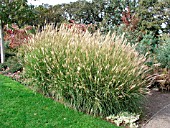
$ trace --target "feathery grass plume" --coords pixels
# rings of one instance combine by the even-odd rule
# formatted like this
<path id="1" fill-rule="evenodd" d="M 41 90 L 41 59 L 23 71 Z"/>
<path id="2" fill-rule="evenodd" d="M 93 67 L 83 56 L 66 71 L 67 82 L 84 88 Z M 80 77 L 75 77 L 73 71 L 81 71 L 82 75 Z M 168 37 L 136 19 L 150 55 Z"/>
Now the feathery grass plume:
<path id="1" fill-rule="evenodd" d="M 129 45 L 127 42 L 123 42 L 123 37 L 117 37 L 113 34 L 101 35 L 99 31 L 93 34 L 93 35 L 87 32 L 76 33 L 75 28 L 67 29 L 62 26 L 57 30 L 52 29 L 48 25 L 45 30 L 38 34 L 30 41 L 28 45 L 24 46 L 21 51 L 23 56 L 24 75 L 32 84 L 29 86 L 33 86 L 40 90 L 46 95 L 52 96 L 59 101 L 64 103 L 80 111 L 94 115 L 107 116 L 111 114 L 115 114 L 121 111 L 140 112 L 140 104 L 143 97 L 144 91 L 146 84 L 145 75 L 147 71 L 147 67 L 144 65 L 145 57 L 141 56 L 136 52 L 134 47 Z"/>

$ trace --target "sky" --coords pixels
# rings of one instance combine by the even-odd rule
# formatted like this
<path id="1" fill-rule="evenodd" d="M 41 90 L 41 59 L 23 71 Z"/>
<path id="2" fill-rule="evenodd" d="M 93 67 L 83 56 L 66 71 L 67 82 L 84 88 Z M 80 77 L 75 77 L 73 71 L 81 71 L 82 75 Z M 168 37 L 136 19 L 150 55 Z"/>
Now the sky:
<path id="1" fill-rule="evenodd" d="M 37 1 L 32 0 L 28 0 L 28 3 L 35 5 L 41 5 L 42 3 L 52 5 L 60 4 L 64 3 L 68 3 L 78 1 L 76 0 L 35 0 Z M 86 0 L 89 1 L 91 0 Z"/>

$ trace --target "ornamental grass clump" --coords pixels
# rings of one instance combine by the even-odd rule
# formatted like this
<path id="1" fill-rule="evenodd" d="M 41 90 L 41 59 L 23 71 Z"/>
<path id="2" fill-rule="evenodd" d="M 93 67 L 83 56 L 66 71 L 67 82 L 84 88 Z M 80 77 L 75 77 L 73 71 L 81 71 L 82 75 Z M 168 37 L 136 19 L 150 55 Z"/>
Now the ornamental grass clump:
<path id="1" fill-rule="evenodd" d="M 143 97 L 144 91 L 146 84 L 145 75 L 147 70 L 144 64 L 146 58 L 139 56 L 135 49 L 123 41 L 123 37 L 116 37 L 108 32 L 108 35 L 104 36 L 97 32 L 92 35 L 87 32 L 84 33 L 79 31 L 77 32 L 75 28 L 69 29 L 62 27 L 58 30 L 53 30 L 48 27 L 45 30 L 38 34 L 26 45 L 20 50 L 24 59 L 22 63 L 24 68 L 24 77 L 29 81 L 30 85 L 41 91 L 46 95 L 52 96 L 57 100 L 79 111 L 98 116 L 108 116 L 111 114 L 115 114 L 121 111 L 138 112 L 140 111 L 141 98 Z"/>

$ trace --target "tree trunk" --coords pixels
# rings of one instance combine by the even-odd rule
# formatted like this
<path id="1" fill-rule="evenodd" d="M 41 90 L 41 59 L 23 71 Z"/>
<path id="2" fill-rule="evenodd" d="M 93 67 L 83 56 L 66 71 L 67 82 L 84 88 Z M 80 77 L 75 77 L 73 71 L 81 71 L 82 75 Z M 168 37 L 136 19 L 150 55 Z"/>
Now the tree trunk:
<path id="1" fill-rule="evenodd" d="M 1 63 L 4 63 L 5 60 L 4 47 L 3 32 L 3 30 L 1 20 L 0 21 L 0 41 L 1 55 Z"/>

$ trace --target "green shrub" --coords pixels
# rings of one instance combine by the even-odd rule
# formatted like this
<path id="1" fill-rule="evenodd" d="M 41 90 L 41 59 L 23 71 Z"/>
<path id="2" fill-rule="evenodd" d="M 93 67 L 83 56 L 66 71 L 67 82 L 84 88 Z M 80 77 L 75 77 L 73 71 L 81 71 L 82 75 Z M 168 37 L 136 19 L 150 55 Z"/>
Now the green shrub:
<path id="1" fill-rule="evenodd" d="M 136 48 L 138 52 L 144 55 L 148 54 L 149 56 L 154 55 L 152 54 L 156 52 L 155 51 L 157 48 L 157 40 L 154 36 L 152 32 L 149 33 L 144 35 L 143 34 L 143 39 L 137 44 L 137 48 Z"/>
<path id="2" fill-rule="evenodd" d="M 24 77 L 36 88 L 41 90 L 44 94 L 52 96 L 59 101 L 64 103 L 80 111 L 95 115 L 107 116 L 111 114 L 115 114 L 121 111 L 138 112 L 140 111 L 140 107 L 141 99 L 143 96 L 145 85 L 145 79 L 146 67 L 144 64 L 145 58 L 141 56 L 134 50 L 135 48 L 122 42 L 122 38 L 115 38 L 115 35 L 110 36 L 110 34 L 103 36 L 98 33 L 91 35 L 88 33 L 81 34 L 72 29 L 68 30 L 64 29 L 61 26 L 60 31 L 48 29 L 36 35 L 33 40 L 30 41 L 29 45 L 24 46 L 20 51 L 20 56 L 23 56 Z"/>
<path id="3" fill-rule="evenodd" d="M 0 63 L 0 71 L 3 71 L 5 73 L 10 73 L 8 72 L 13 73 L 17 71 L 18 71 L 18 68 L 20 71 L 20 67 L 18 67 L 19 63 L 17 58 L 16 57 L 16 51 L 14 50 L 12 50 L 8 48 L 6 48 L 5 51 L 5 62 L 4 63 Z"/>
<path id="4" fill-rule="evenodd" d="M 18 71 L 21 71 L 22 70 L 22 66 L 19 62 L 18 58 L 15 56 L 11 57 L 10 57 L 6 60 L 8 61 L 6 61 L 2 64 L 0 64 L 0 71 L 4 71 L 2 72 L 6 74 L 7 73 L 14 73 Z"/>
<path id="5" fill-rule="evenodd" d="M 166 68 L 170 69 L 170 37 L 166 38 L 164 43 L 162 45 L 161 44 L 157 50 L 157 60 L 160 64 L 161 62 L 161 66 L 164 68 Z"/>

